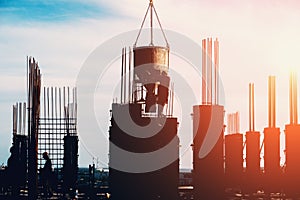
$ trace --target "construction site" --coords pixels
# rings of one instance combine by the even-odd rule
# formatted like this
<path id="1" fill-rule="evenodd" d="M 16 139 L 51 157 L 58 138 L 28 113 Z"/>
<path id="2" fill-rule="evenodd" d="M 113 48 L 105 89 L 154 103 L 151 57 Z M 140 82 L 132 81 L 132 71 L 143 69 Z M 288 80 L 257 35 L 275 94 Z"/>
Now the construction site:
<path id="1" fill-rule="evenodd" d="M 199 94 L 202 101 L 197 105 L 190 105 L 192 112 L 192 136 L 193 163 L 191 172 L 180 172 L 180 141 L 178 135 L 179 120 L 174 114 L 174 83 L 169 73 L 170 65 L 170 50 L 173 46 L 169 43 L 152 0 L 151 0 L 136 40 L 131 47 L 120 47 L 121 57 L 121 73 L 119 77 L 121 85 L 119 98 L 111 104 L 111 117 L 109 131 L 109 168 L 107 172 L 98 172 L 94 165 L 90 165 L 88 169 L 80 171 L 78 165 L 79 134 L 77 130 L 77 106 L 81 106 L 77 99 L 77 87 L 51 87 L 43 86 L 42 75 L 38 62 L 32 57 L 27 57 L 27 102 L 18 102 L 12 105 L 12 143 L 7 165 L 0 170 L 0 199 L 68 199 L 163 200 L 266 199 L 300 199 L 300 193 L 300 135 L 300 127 L 298 123 L 297 76 L 291 72 L 289 85 L 290 121 L 282 131 L 276 124 L 276 76 L 268 76 L 268 124 L 262 134 L 255 129 L 255 100 L 254 83 L 249 83 L 249 129 L 245 134 L 240 131 L 240 119 L 239 112 L 227 114 L 225 123 L 225 108 L 220 103 L 220 86 L 219 39 L 206 38 L 202 40 L 202 52 L 198 52 L 202 63 L 202 82 L 198 83 L 203 88 Z M 174 159 L 161 167 L 145 166 L 142 159 L 133 157 L 129 160 L 115 147 L 137 154 L 157 153 L 151 164 L 158 166 L 166 157 Z M 147 16 L 150 22 L 150 45 L 137 45 Z M 156 45 L 153 39 L 153 23 L 156 19 L 164 39 L 165 45 Z M 44 171 L 50 156 L 52 166 L 51 181 L 45 183 Z M 285 135 L 285 146 L 282 148 L 280 138 L 281 130 Z M 285 164 L 280 163 L 282 149 L 284 149 Z M 215 141 L 211 147 L 205 147 L 208 140 Z M 158 151 L 167 146 L 169 150 L 162 152 Z M 120 170 L 120 166 L 127 170 Z"/>

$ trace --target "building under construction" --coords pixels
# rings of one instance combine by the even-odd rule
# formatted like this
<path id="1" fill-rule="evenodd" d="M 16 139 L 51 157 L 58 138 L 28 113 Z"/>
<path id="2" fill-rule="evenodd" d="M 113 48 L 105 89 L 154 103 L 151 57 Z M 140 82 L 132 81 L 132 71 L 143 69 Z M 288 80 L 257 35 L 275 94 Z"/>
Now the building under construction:
<path id="1" fill-rule="evenodd" d="M 177 119 L 172 116 L 173 99 L 172 92 L 170 92 L 170 77 L 168 76 L 169 64 L 169 45 L 165 37 L 166 46 L 155 46 L 153 42 L 153 33 L 152 26 L 154 13 L 160 25 L 160 23 L 153 2 L 151 1 L 148 8 L 145 19 L 150 12 L 151 32 L 151 40 L 149 46 L 137 46 L 138 39 L 133 47 L 133 51 L 129 50 L 123 49 L 122 54 L 121 83 L 121 101 L 112 104 L 112 112 L 111 125 L 109 131 L 110 148 L 109 155 L 109 162 L 110 166 L 109 171 L 111 198 L 115 200 L 131 199 L 138 200 L 170 199 L 174 200 L 178 199 L 179 169 L 179 140 L 177 134 L 177 128 L 178 124 Z M 122 151 L 138 154 L 144 157 L 149 153 L 160 152 L 145 161 L 150 168 L 144 167 L 144 163 L 138 157 L 131 157 L 127 159 L 122 158 Z M 168 157 L 173 159 L 171 162 L 161 166 L 156 164 L 164 162 Z M 162 150 L 168 146 L 168 151 Z M 163 29 L 160 27 L 163 35 Z M 129 166 L 126 168 L 121 168 L 125 166 Z"/>
<path id="2" fill-rule="evenodd" d="M 74 197 L 76 188 L 78 167 L 78 147 L 77 124 L 77 95 L 76 88 L 73 88 L 71 92 L 69 87 L 58 88 L 56 87 L 43 87 L 43 96 L 42 100 L 44 106 L 40 109 L 42 114 L 39 121 L 38 148 L 38 169 L 43 168 L 45 161 L 43 158 L 43 152 L 47 152 L 50 155 L 55 176 L 58 182 L 56 190 L 62 195 L 65 194 L 70 194 Z"/>
<path id="3" fill-rule="evenodd" d="M 202 104 L 193 107 L 193 173 L 194 199 L 220 199 L 224 198 L 224 151 L 223 147 L 224 139 L 224 107 L 219 104 L 218 78 L 219 64 L 219 44 L 218 40 L 214 40 L 214 49 L 212 38 L 202 41 L 202 100 Z"/>
<path id="4" fill-rule="evenodd" d="M 258 191 L 266 198 L 283 196 L 295 198 L 300 196 L 298 183 L 296 182 L 300 180 L 299 162 L 300 144 L 299 138 L 300 131 L 298 122 L 297 103 L 297 78 L 294 72 L 290 77 L 290 124 L 286 125 L 285 136 L 285 161 L 284 166 L 280 164 L 281 157 L 280 136 L 280 129 L 276 125 L 276 81 L 274 76 L 270 76 L 268 80 L 268 126 L 264 130 L 263 138 L 259 131 L 255 131 L 255 109 L 254 86 L 253 82 L 249 84 L 249 129 L 244 135 L 240 131 L 240 126 L 239 113 L 228 114 L 227 132 L 224 136 L 224 107 L 219 105 L 218 79 L 219 63 L 219 45 L 218 40 L 214 40 L 214 49 L 212 39 L 204 39 L 202 42 L 202 72 L 203 76 L 202 87 L 202 104 L 193 107 L 193 178 L 193 193 L 194 199 L 228 199 L 228 191 L 236 191 L 238 196 L 245 195 L 255 199 Z"/>
<path id="5" fill-rule="evenodd" d="M 77 113 L 76 88 L 70 96 L 69 88 L 44 88 L 42 93 L 41 86 L 41 75 L 38 63 L 31 57 L 27 59 L 27 73 L 28 99 L 27 103 L 16 103 L 13 107 L 13 143 L 10 150 L 11 154 L 8 160 L 7 168 L 1 171 L 1 195 L 18 199 L 22 197 L 30 199 L 36 199 L 48 197 L 54 195 L 57 197 L 71 196 L 75 196 L 75 192 L 77 183 L 78 159 Z M 53 175 L 48 179 L 51 179 L 51 194 L 46 194 L 45 189 L 41 177 L 41 172 L 44 166 L 45 162 L 42 155 L 46 151 L 52 161 Z"/>
<path id="6" fill-rule="evenodd" d="M 281 165 L 280 129 L 276 123 L 276 81 L 274 75 L 268 78 L 268 125 L 261 134 L 255 127 L 255 106 L 254 83 L 249 83 L 249 129 L 244 135 L 240 130 L 239 112 L 227 114 L 227 127 L 224 122 L 225 111 L 219 97 L 219 41 L 209 38 L 202 40 L 202 103 L 193 106 L 193 145 L 193 169 L 191 173 L 192 181 L 182 181 L 189 186 L 184 189 L 179 187 L 179 152 L 178 119 L 173 116 L 174 88 L 169 72 L 170 47 L 160 22 L 152 0 L 151 0 L 136 40 L 132 48 L 123 48 L 121 53 L 120 94 L 119 101 L 113 101 L 111 112 L 111 123 L 109 129 L 109 181 L 105 189 L 95 183 L 95 164 L 87 169 L 89 177 L 84 181 L 91 187 L 83 198 L 98 198 L 98 193 L 105 192 L 106 196 L 100 199 L 109 198 L 115 200 L 155 200 L 161 199 L 166 200 L 193 199 L 197 200 L 234 199 L 296 199 L 300 197 L 300 156 L 300 126 L 298 122 L 297 89 L 297 76 L 293 72 L 290 77 L 290 123 L 285 126 L 285 164 Z M 77 95 L 77 88 L 61 87 L 42 87 L 41 74 L 38 63 L 30 57 L 27 61 L 27 102 L 18 102 L 13 107 L 12 147 L 10 149 L 11 154 L 5 168 L 0 170 L 0 198 L 25 199 L 46 199 L 53 195 L 53 199 L 77 199 L 78 179 L 85 180 L 78 173 Z M 53 176 L 52 194 L 47 193 L 42 183 L 41 172 L 46 162 L 42 155 L 47 152 L 52 162 Z M 150 45 L 137 45 L 148 14 L 150 21 Z M 155 18 L 158 22 L 166 45 L 158 45 L 154 43 L 153 24 Z"/>

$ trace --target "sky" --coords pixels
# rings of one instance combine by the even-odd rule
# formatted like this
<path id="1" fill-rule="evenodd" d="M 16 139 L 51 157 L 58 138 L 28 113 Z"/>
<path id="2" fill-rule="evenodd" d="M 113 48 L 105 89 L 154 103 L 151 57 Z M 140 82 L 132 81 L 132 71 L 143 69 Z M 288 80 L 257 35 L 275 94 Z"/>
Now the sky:
<path id="1" fill-rule="evenodd" d="M 164 29 L 174 31 L 184 35 L 197 43 L 201 45 L 201 40 L 208 37 L 217 38 L 220 42 L 220 75 L 225 94 L 225 101 L 224 106 L 227 113 L 239 111 L 241 116 L 241 132 L 245 133 L 248 129 L 248 84 L 252 81 L 255 85 L 255 114 L 256 130 L 262 133 L 267 124 L 268 111 L 267 106 L 267 91 L 268 75 L 275 75 L 277 79 L 277 126 L 281 128 L 281 134 L 283 138 L 285 125 L 289 123 L 288 79 L 290 70 L 295 70 L 299 75 L 300 69 L 300 62 L 298 58 L 300 50 L 299 2 L 295 0 L 282 1 L 266 0 L 230 0 L 226 1 L 216 0 L 211 1 L 205 0 L 200 1 L 196 0 L 185 1 L 175 0 L 153 0 Z M 148 5 L 148 1 L 134 0 L 120 0 L 116 1 L 98 0 L 59 0 L 45 1 L 23 0 L 0 0 L 0 163 L 6 164 L 11 144 L 12 123 L 12 106 L 16 101 L 26 101 L 26 56 L 34 56 L 39 63 L 42 73 L 44 86 L 75 86 L 78 74 L 88 58 L 99 46 L 113 37 L 139 28 Z M 97 133 L 94 128 L 95 124 L 87 127 L 79 122 L 78 129 L 80 142 L 79 157 L 79 166 L 86 166 L 94 162 L 100 167 L 107 167 L 108 159 L 108 142 L 109 110 L 113 98 L 117 96 L 115 80 L 119 78 L 119 71 L 120 59 L 111 60 L 109 70 L 113 73 L 99 81 L 95 93 L 95 102 L 101 102 L 95 106 L 94 113 L 101 131 Z M 192 157 L 190 145 L 192 140 L 191 118 L 192 106 L 201 103 L 196 101 L 188 104 L 180 98 L 180 91 L 184 90 L 182 84 L 177 84 L 174 76 L 175 88 L 179 95 L 174 115 L 179 117 L 179 134 L 181 142 L 181 168 L 192 168 Z M 192 75 L 185 70 L 186 62 L 173 55 L 170 65 L 186 79 Z M 200 82 L 195 81 L 194 86 L 201 96 Z M 115 96 L 110 95 L 113 86 Z M 132 36 L 133 45 L 136 35 Z M 79 101 L 78 110 L 82 109 Z"/>

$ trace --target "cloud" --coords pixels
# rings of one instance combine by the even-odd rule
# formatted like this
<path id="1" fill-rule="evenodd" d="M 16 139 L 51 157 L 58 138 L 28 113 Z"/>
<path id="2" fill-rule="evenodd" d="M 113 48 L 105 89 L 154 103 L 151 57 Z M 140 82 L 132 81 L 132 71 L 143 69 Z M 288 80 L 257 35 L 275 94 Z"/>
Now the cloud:
<path id="1" fill-rule="evenodd" d="M 105 7 L 105 5 L 97 4 L 90 1 L 84 1 L 86 2 L 78 1 L 57 0 L 47 1 L 39 1 L 25 0 L 9 1 L 3 0 L 5 1 L 1 1 L 0 8 L 1 23 L 7 23 L 14 22 L 21 23 L 25 21 L 35 22 L 36 21 L 52 22 L 57 23 L 63 21 L 70 20 L 74 20 L 80 18 L 84 18 L 103 17 L 108 15 L 112 15 Z"/>

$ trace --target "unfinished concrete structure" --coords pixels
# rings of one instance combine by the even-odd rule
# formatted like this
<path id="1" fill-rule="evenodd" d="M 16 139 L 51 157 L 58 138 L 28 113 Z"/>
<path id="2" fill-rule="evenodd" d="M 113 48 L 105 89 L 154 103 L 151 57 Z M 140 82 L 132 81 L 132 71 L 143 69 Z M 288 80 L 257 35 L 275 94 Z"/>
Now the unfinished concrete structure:
<path id="1" fill-rule="evenodd" d="M 227 115 L 227 135 L 225 135 L 225 182 L 226 188 L 241 188 L 242 186 L 242 178 L 244 174 L 243 159 L 243 151 L 244 147 L 243 134 L 240 133 L 240 121 L 239 114 L 237 111 L 236 113 L 232 113 Z"/>
<path id="2" fill-rule="evenodd" d="M 76 89 L 73 89 L 73 94 L 71 97 L 69 88 L 44 88 L 42 96 L 41 93 L 41 74 L 38 64 L 34 58 L 29 57 L 27 60 L 27 85 L 28 99 L 27 103 L 18 103 L 13 106 L 13 143 L 11 149 L 11 155 L 8 161 L 8 166 L 5 172 L 4 180 L 10 180 L 4 185 L 7 196 L 11 196 L 15 199 L 23 197 L 30 199 L 34 199 L 44 198 L 41 181 L 40 173 L 40 169 L 44 167 L 45 162 L 42 157 L 43 152 L 48 152 L 53 165 L 55 177 L 55 183 L 58 187 L 52 189 L 56 197 L 62 197 L 66 193 L 74 195 L 76 189 L 78 161 L 78 147 L 77 124 L 77 106 Z"/>
<path id="3" fill-rule="evenodd" d="M 37 199 L 38 195 L 38 176 L 37 155 L 38 133 L 40 109 L 40 101 L 41 73 L 38 64 L 33 57 L 28 57 L 26 62 L 27 66 L 27 103 L 16 103 L 13 107 L 12 113 L 13 117 L 12 122 L 13 126 L 12 128 L 13 132 L 12 145 L 10 149 L 11 154 L 7 162 L 7 167 L 1 174 L 0 182 L 1 190 L 7 197 L 11 196 L 12 199 L 17 199 L 21 197 L 28 197 L 28 199 Z"/>
<path id="4" fill-rule="evenodd" d="M 13 140 L 12 146 L 10 149 L 11 154 L 7 162 L 7 167 L 5 171 L 5 176 L 2 178 L 6 180 L 5 186 L 8 190 L 13 198 L 17 198 L 21 193 L 20 191 L 26 189 L 27 173 L 27 159 L 28 151 L 27 153 L 28 141 L 28 136 L 24 133 L 26 133 L 26 111 L 27 107 L 25 102 L 23 103 L 20 102 L 13 105 L 13 135 L 12 142 Z"/>
<path id="5" fill-rule="evenodd" d="M 202 98 L 202 104 L 193 107 L 193 175 L 194 197 L 196 199 L 222 199 L 224 194 L 224 107 L 219 104 L 218 72 L 219 70 L 219 44 L 218 40 L 215 40 L 214 44 L 214 58 L 213 55 L 213 50 L 212 39 L 202 40 Z"/>
<path id="6" fill-rule="evenodd" d="M 179 169 L 179 139 L 177 135 L 177 128 L 178 124 L 177 119 L 172 116 L 173 93 L 169 91 L 170 85 L 170 77 L 168 76 L 169 64 L 169 47 L 166 39 L 166 46 L 155 46 L 153 40 L 152 20 L 154 13 L 160 25 L 155 8 L 151 0 L 142 25 L 142 29 L 148 12 L 150 12 L 151 34 L 151 40 L 149 46 L 137 46 L 137 40 L 132 50 L 134 51 L 123 49 L 122 54 L 121 83 L 121 101 L 112 104 L 112 112 L 111 125 L 109 131 L 109 138 L 110 142 L 109 153 L 109 173 L 111 197 L 114 200 L 130 199 L 135 200 L 178 199 Z M 122 155 L 122 150 L 139 156 L 125 159 Z M 147 154 L 156 154 L 155 158 L 152 156 L 150 160 L 146 160 L 147 166 L 138 157 L 147 158 Z M 164 153 L 165 148 L 169 149 L 168 154 Z M 171 158 L 170 162 L 166 163 L 164 162 Z"/>
<path id="7" fill-rule="evenodd" d="M 257 131 L 255 131 L 255 127 L 254 98 L 254 83 L 250 83 L 249 86 L 249 131 L 246 132 L 246 170 L 245 183 L 244 188 L 246 192 L 251 194 L 257 191 L 261 185 L 260 184 L 260 177 L 261 173 L 260 166 L 260 133 Z"/>
<path id="8" fill-rule="evenodd" d="M 290 124 L 285 125 L 285 140 L 286 144 L 285 149 L 286 158 L 285 167 L 285 178 L 284 185 L 285 191 L 289 194 L 293 195 L 298 196 L 300 195 L 298 182 L 300 179 L 300 156 L 299 158 L 300 150 L 299 146 L 300 142 L 300 126 L 298 123 L 298 117 L 297 94 L 297 78 L 296 73 L 291 73 L 290 78 L 289 90 L 290 92 Z"/>
<path id="9" fill-rule="evenodd" d="M 276 81 L 275 76 L 269 76 L 268 83 L 268 127 L 264 129 L 264 138 L 263 142 L 264 148 L 264 189 L 267 193 L 280 191 L 283 185 L 282 180 L 282 172 L 280 164 L 280 128 L 276 127 Z"/>

